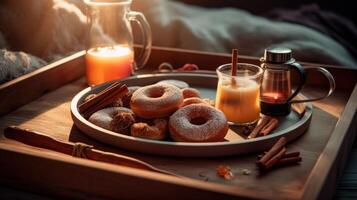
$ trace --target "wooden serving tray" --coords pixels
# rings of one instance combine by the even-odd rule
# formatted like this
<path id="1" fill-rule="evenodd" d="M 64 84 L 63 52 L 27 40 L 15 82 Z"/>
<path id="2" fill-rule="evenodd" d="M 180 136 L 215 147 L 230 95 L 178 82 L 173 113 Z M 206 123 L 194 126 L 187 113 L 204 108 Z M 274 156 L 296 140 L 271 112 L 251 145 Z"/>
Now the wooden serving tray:
<path id="1" fill-rule="evenodd" d="M 61 140 L 91 144 L 99 149 L 131 156 L 141 159 L 158 167 L 186 177 L 180 178 L 119 166 L 76 158 L 47 150 L 32 147 L 6 139 L 1 133 L 0 142 L 0 184 L 6 186 L 37 193 L 65 198 L 97 199 L 110 198 L 146 198 L 195 199 L 199 198 L 212 199 L 232 199 L 237 197 L 255 199 L 327 199 L 333 196 L 336 183 L 342 172 L 355 136 L 357 119 L 356 114 L 357 103 L 356 70 L 342 69 L 329 66 L 326 68 L 336 77 L 337 89 L 332 96 L 319 102 L 313 103 L 314 111 L 309 128 L 306 133 L 288 146 L 288 151 L 301 150 L 303 162 L 299 165 L 276 169 L 265 174 L 259 174 L 255 167 L 256 155 L 252 154 L 217 158 L 184 158 L 156 156 L 132 152 L 108 146 L 91 139 L 79 131 L 73 124 L 70 114 L 70 102 L 74 95 L 86 87 L 83 77 L 84 51 L 73 56 L 52 64 L 40 70 L 0 86 L 0 114 L 0 128 L 2 129 L 9 125 L 14 125 L 39 131 Z M 221 64 L 230 62 L 230 55 L 160 48 L 154 48 L 147 68 L 142 73 L 153 71 L 161 62 L 169 62 L 178 67 L 185 63 L 194 63 L 199 65 L 201 69 L 212 70 Z M 325 86 L 323 77 L 317 74 L 308 80 L 309 87 L 304 89 L 303 94 L 307 96 L 320 94 Z M 235 179 L 228 181 L 216 176 L 216 168 L 220 165 L 229 165 L 237 175 Z M 242 56 L 239 61 L 258 64 L 258 59 Z M 243 175 L 239 172 L 243 169 L 251 170 L 251 175 Z"/>

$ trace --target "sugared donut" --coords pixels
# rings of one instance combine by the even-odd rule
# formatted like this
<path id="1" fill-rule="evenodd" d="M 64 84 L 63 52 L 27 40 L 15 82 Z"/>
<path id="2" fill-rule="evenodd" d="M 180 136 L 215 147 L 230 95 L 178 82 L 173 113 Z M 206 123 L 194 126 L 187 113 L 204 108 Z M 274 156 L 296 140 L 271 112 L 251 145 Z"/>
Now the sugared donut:
<path id="1" fill-rule="evenodd" d="M 184 99 L 182 106 L 183 107 L 188 106 L 186 105 L 197 104 L 201 103 L 203 104 L 210 105 L 210 103 L 208 99 L 203 99 L 196 97 L 191 97 L 193 98 L 188 98 Z"/>
<path id="2" fill-rule="evenodd" d="M 189 86 L 188 83 L 185 82 L 180 80 L 170 79 L 166 79 L 168 80 L 163 80 L 158 82 L 157 84 L 165 83 L 166 84 L 170 84 L 175 86 L 181 89 L 186 88 L 190 87 Z"/>
<path id="3" fill-rule="evenodd" d="M 200 98 L 200 93 L 197 89 L 191 88 L 185 88 L 181 89 L 181 91 L 183 95 L 183 97 L 184 99 L 189 98 L 196 97 Z"/>
<path id="4" fill-rule="evenodd" d="M 227 120 L 223 112 L 213 107 L 202 104 L 192 104 L 179 109 L 170 117 L 169 122 L 169 128 L 172 139 L 179 142 L 211 142 L 222 141 L 227 133 L 228 129 L 228 125 Z"/>
<path id="5" fill-rule="evenodd" d="M 130 133 L 130 127 L 135 121 L 134 114 L 130 109 L 122 107 L 108 107 L 110 108 L 105 108 L 98 111 L 94 113 L 90 116 L 88 120 L 92 123 L 102 128 L 116 132 L 126 134 Z M 122 113 L 126 113 L 127 114 L 122 114 Z"/>
<path id="6" fill-rule="evenodd" d="M 168 124 L 167 120 L 163 119 L 164 118 L 161 118 L 153 120 L 153 125 L 149 125 L 148 123 L 142 123 L 144 122 L 138 123 L 136 123 L 131 126 L 131 135 L 135 137 L 157 140 L 161 140 L 166 139 L 168 127 L 167 129 Z"/>
<path id="7" fill-rule="evenodd" d="M 162 84 L 156 84 L 143 87 L 140 88 L 134 92 L 131 98 L 130 106 L 134 113 L 138 116 L 146 119 L 161 118 L 169 116 L 178 109 L 181 105 L 183 101 L 183 97 L 180 89 L 174 86 L 169 84 L 165 84 L 161 83 Z"/>

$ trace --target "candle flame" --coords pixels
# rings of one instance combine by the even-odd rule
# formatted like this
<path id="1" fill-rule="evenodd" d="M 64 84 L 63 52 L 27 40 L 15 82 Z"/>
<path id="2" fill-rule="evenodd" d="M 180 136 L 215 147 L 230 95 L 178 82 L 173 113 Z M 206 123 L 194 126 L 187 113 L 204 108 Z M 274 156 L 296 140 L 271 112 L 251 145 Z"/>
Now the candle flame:
<path id="1" fill-rule="evenodd" d="M 115 46 L 101 47 L 99 47 L 95 48 L 88 51 L 88 53 L 89 53 L 96 56 L 107 57 L 111 57 L 124 56 L 129 54 L 132 52 L 130 48 L 124 46 L 118 45 Z"/>

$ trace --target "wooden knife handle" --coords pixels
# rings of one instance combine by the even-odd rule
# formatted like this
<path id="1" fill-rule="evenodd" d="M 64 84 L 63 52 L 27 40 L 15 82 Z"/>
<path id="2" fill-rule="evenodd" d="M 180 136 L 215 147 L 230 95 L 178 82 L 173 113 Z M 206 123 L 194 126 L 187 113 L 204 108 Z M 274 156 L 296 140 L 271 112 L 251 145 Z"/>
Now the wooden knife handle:
<path id="1" fill-rule="evenodd" d="M 6 138 L 18 141 L 28 145 L 51 150 L 69 155 L 72 155 L 73 149 L 75 145 L 74 143 L 57 140 L 51 137 L 39 132 L 27 129 L 23 129 L 15 126 L 10 126 L 4 129 L 4 134 Z M 159 169 L 143 161 L 130 157 L 118 154 L 107 152 L 102 151 L 93 148 L 87 150 L 86 153 L 87 159 L 109 163 L 140 169 L 151 171 L 174 176 L 179 177 L 180 176 L 164 170 Z"/>

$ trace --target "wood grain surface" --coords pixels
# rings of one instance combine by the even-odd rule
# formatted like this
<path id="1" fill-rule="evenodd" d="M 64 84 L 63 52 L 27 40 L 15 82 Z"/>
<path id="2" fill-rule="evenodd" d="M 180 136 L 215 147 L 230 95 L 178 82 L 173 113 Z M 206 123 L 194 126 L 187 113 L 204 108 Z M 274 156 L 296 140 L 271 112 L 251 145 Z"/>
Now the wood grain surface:
<path id="1" fill-rule="evenodd" d="M 191 159 L 160 157 L 127 152 L 119 149 L 112 148 L 91 139 L 83 134 L 74 126 L 70 116 L 69 105 L 72 98 L 75 94 L 85 87 L 85 81 L 82 79 L 56 90 L 21 108 L 0 119 L 0 128 L 2 129 L 9 125 L 16 125 L 25 128 L 34 129 L 61 140 L 76 142 L 82 142 L 93 145 L 97 148 L 106 151 L 119 153 L 141 159 L 159 168 L 167 170 L 176 173 L 180 175 L 207 182 L 213 182 L 239 188 L 247 188 L 267 194 L 272 197 L 278 192 L 281 197 L 298 197 L 310 172 L 329 138 L 329 134 L 337 122 L 337 118 L 326 112 L 317 108 L 314 111 L 310 128 L 304 135 L 295 142 L 287 146 L 290 151 L 301 151 L 303 159 L 303 161 L 300 165 L 282 168 L 275 170 L 263 175 L 259 174 L 255 167 L 256 155 L 250 155 L 220 158 L 202 159 Z M 220 165 L 226 165 L 231 166 L 234 172 L 239 174 L 240 170 L 247 169 L 253 172 L 249 175 L 238 175 L 236 179 L 229 181 L 222 179 L 216 175 L 216 168 Z M 15 145 L 15 142 L 2 138 L 1 142 Z M 48 151 L 36 148 L 27 147 L 39 151 Z M 50 154 L 58 154 L 54 152 Z"/>

